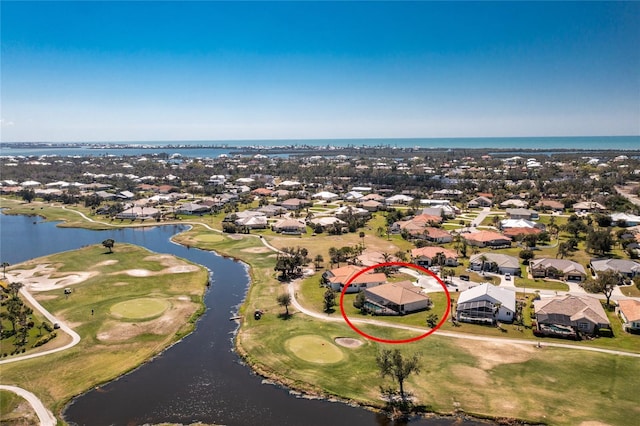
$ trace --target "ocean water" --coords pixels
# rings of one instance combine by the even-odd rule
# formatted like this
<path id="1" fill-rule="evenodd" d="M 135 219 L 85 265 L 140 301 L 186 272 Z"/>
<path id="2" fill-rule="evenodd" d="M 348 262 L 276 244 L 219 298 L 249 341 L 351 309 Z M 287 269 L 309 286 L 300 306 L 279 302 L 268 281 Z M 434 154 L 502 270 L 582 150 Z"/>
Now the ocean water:
<path id="1" fill-rule="evenodd" d="M 542 137 L 424 138 L 384 139 L 296 139 L 278 140 L 274 139 L 256 140 L 167 141 L 138 141 L 77 143 L 70 147 L 59 148 L 42 145 L 36 148 L 12 147 L 10 143 L 3 143 L 0 148 L 0 155 L 27 156 L 57 155 L 62 156 L 145 155 L 162 154 L 179 154 L 186 157 L 216 157 L 222 154 L 227 154 L 237 148 L 256 147 L 267 148 L 288 147 L 330 148 L 351 147 L 388 147 L 399 148 L 514 150 L 534 150 L 552 152 L 558 150 L 580 151 L 585 150 L 617 150 L 640 151 L 640 136 L 580 136 L 578 137 Z"/>

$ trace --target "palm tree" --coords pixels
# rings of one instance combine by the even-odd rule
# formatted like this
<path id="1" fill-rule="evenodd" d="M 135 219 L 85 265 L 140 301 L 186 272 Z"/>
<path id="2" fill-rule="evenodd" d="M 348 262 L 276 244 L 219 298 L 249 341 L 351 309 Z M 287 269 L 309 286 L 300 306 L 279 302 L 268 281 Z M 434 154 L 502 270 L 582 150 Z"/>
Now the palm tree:
<path id="1" fill-rule="evenodd" d="M 482 263 L 481 266 L 481 270 L 484 274 L 485 269 L 485 265 L 488 259 L 485 255 L 484 254 L 480 256 L 480 259 Z"/>
<path id="2" fill-rule="evenodd" d="M 364 244 L 365 233 L 362 231 L 360 231 L 359 236 L 361 239 L 361 245 L 363 249 L 365 245 Z"/>
<path id="3" fill-rule="evenodd" d="M 3 269 L 3 273 L 5 280 L 6 278 L 6 268 L 11 265 L 7 262 L 2 262 L 1 266 Z"/>
<path id="4" fill-rule="evenodd" d="M 320 254 L 319 254 L 314 258 L 315 266 L 316 270 L 320 269 L 322 264 L 324 260 L 322 255 Z"/>

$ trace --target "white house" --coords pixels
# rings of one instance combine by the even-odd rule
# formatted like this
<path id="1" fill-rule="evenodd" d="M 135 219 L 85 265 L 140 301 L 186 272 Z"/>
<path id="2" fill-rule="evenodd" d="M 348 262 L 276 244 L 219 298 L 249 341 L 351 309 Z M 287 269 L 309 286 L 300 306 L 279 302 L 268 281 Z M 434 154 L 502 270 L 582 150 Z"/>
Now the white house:
<path id="1" fill-rule="evenodd" d="M 498 287 L 486 283 L 481 285 L 470 288 L 460 293 L 456 309 L 456 317 L 459 321 L 466 322 L 493 323 L 496 321 L 507 322 L 514 322 L 516 311 L 516 305 L 515 292 L 510 290 Z"/>

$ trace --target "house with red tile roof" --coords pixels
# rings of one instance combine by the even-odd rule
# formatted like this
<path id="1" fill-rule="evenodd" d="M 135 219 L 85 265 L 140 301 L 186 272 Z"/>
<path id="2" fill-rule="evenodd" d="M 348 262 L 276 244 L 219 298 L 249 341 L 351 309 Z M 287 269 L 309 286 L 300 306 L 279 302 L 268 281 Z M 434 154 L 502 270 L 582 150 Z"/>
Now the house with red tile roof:
<path id="1" fill-rule="evenodd" d="M 463 234 L 463 238 L 466 240 L 469 245 L 481 247 L 510 247 L 512 238 L 499 233 L 492 231 L 480 231 L 476 232 Z"/>
<path id="2" fill-rule="evenodd" d="M 333 290 L 341 292 L 346 284 L 357 274 L 366 268 L 354 265 L 347 265 L 342 267 L 336 268 L 325 272 L 322 276 L 323 282 Z M 386 275 L 383 273 L 377 273 L 373 271 L 367 271 L 353 279 L 345 293 L 356 293 L 362 290 L 380 285 L 386 281 Z"/>
<path id="3" fill-rule="evenodd" d="M 630 332 L 640 333 L 640 301 L 632 299 L 625 299 L 618 302 L 617 310 L 622 320 L 624 330 Z"/>
<path id="4" fill-rule="evenodd" d="M 444 261 L 444 265 L 449 266 L 458 266 L 458 255 L 455 251 L 436 246 L 426 246 L 420 248 L 412 249 L 411 251 L 412 261 L 417 264 L 423 266 L 429 266 L 439 263 L 438 258 L 441 257 Z"/>

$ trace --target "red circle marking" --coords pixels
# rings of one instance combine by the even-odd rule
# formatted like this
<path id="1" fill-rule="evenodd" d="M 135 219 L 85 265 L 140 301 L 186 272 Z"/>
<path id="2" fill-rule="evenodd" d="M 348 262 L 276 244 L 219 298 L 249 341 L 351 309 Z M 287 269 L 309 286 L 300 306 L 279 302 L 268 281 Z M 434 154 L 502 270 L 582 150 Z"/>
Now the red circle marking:
<path id="1" fill-rule="evenodd" d="M 442 326 L 449 316 L 451 308 L 451 296 L 445 284 L 439 277 L 429 270 L 415 264 L 403 262 L 385 262 L 368 267 L 354 274 L 345 284 L 342 290 L 340 300 L 340 308 L 342 316 L 350 327 L 359 334 L 364 337 L 371 340 L 383 343 L 395 344 L 415 342 L 430 335 Z M 356 327 L 349 319 L 346 314 L 344 308 L 344 296 L 349 285 L 359 276 L 366 272 L 376 268 L 386 267 L 387 266 L 401 266 L 416 269 L 434 277 L 443 288 L 447 297 L 447 304 L 445 313 L 437 325 L 424 334 L 412 338 L 399 340 L 388 339 L 384 339 L 369 335 Z"/>

